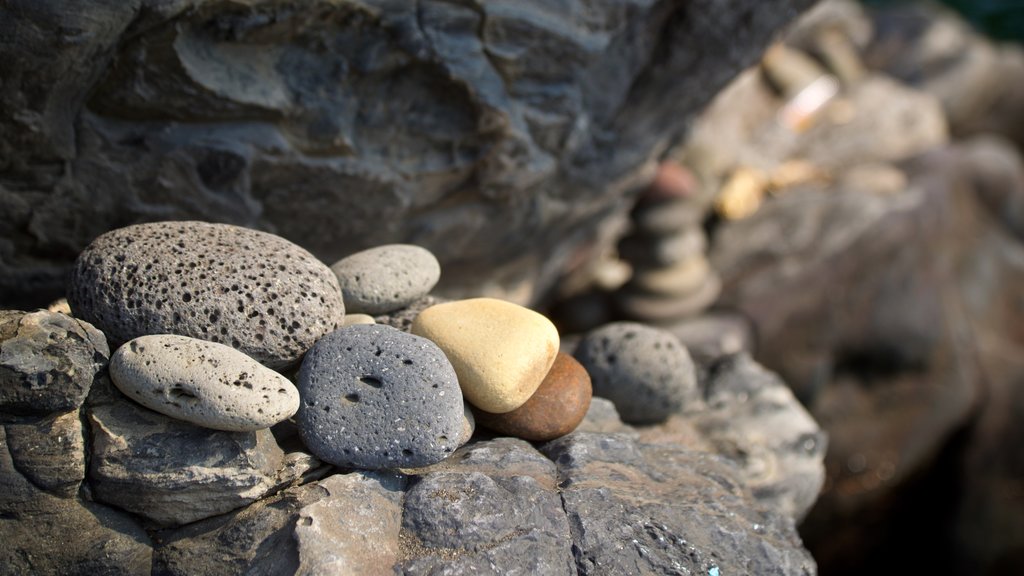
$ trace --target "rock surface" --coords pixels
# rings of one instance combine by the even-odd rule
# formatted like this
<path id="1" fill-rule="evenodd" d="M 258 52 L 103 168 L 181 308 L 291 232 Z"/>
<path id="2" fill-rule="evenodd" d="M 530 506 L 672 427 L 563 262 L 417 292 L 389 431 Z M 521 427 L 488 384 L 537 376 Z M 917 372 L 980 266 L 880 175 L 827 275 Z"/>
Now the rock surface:
<path id="1" fill-rule="evenodd" d="M 229 346 L 177 335 L 160 334 L 135 338 L 117 349 L 110 361 L 110 378 L 120 391 L 139 404 L 168 416 L 204 427 L 225 431 L 250 432 L 267 428 L 294 415 L 299 405 L 299 392 L 289 380 Z"/>
<path id="2" fill-rule="evenodd" d="M 435 305 L 421 312 L 413 323 L 412 332 L 429 339 L 439 346 L 454 366 L 464 397 L 476 407 L 493 413 L 505 413 L 522 406 L 538 388 L 554 362 L 559 348 L 559 334 L 551 321 L 535 311 L 505 301 L 488 298 L 477 298 Z"/>
<path id="3" fill-rule="evenodd" d="M 14 468 L 36 487 L 62 497 L 72 497 L 77 493 L 86 471 L 86 458 L 82 424 L 78 411 L 41 418 L 38 422 L 6 425 L 6 442 Z"/>
<path id="4" fill-rule="evenodd" d="M 449 455 L 464 441 L 464 404 L 455 371 L 443 352 L 429 340 L 383 325 L 357 325 L 340 329 L 319 340 L 306 355 L 297 379 L 302 400 L 296 418 L 303 441 L 315 455 L 335 465 L 369 469 L 420 467 L 437 462 Z"/>
<path id="5" fill-rule="evenodd" d="M 180 2 L 49 0 L 1 7 L 5 88 L 0 96 L 0 214 L 0 302 L 35 307 L 62 295 L 64 277 L 77 252 L 100 233 L 132 222 L 200 218 L 269 230 L 304 246 L 326 262 L 371 246 L 394 242 L 418 243 L 439 256 L 449 289 L 475 295 L 486 282 L 505 289 L 526 283 L 525 299 L 551 285 L 575 248 L 589 241 L 634 182 L 649 173 L 647 166 L 736 72 L 754 61 L 777 29 L 812 1 L 780 0 L 566 3 L 535 2 L 461 5 L 432 1 L 417 5 L 388 0 L 316 2 L 301 11 L 273 1 L 240 12 L 235 3 L 206 0 Z"/>
<path id="6" fill-rule="evenodd" d="M 351 312 L 369 314 L 381 314 L 400 309 L 427 295 L 438 281 L 442 272 L 435 256 L 426 249 L 413 245 L 393 244 L 371 248 L 346 257 L 333 264 L 331 268 L 338 278 L 346 308 Z"/>
<path id="7" fill-rule="evenodd" d="M 330 269 L 303 249 L 275 235 L 229 225 L 190 221 L 145 224 L 116 229 L 96 239 L 79 255 L 73 271 L 68 298 L 74 315 L 97 324 L 111 342 L 117 345 L 147 334 L 176 334 L 230 345 L 273 369 L 292 366 L 317 339 L 341 325 L 345 313 L 337 281 Z"/>
<path id="8" fill-rule="evenodd" d="M 104 335 L 90 324 L 59 313 L 41 311 L 29 313 L 14 311 L 0 310 L 0 422 L 13 421 L 24 416 L 43 416 L 75 410 L 84 402 L 96 375 L 106 364 L 110 354 Z"/>

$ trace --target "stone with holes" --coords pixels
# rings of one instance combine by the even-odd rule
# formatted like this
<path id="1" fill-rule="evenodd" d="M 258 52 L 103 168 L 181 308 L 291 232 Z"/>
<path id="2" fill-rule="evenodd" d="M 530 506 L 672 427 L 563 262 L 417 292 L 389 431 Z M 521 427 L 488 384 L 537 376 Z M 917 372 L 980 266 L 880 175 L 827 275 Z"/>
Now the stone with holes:
<path id="1" fill-rule="evenodd" d="M 613 401 L 624 422 L 640 424 L 661 422 L 685 406 L 700 401 L 694 365 L 687 350 L 674 335 L 669 332 L 638 323 L 618 322 L 605 325 L 588 333 L 580 343 L 574 355 L 586 369 L 592 380 L 593 394 Z"/>
<path id="2" fill-rule="evenodd" d="M 323 460 L 339 466 L 369 469 L 407 468 L 425 466 L 443 460 L 465 440 L 463 400 L 454 368 L 440 348 L 429 340 L 383 325 L 354 325 L 342 328 L 322 338 L 308 352 L 302 364 L 297 381 L 302 401 L 296 418 L 302 439 L 310 450 Z"/>
<path id="3" fill-rule="evenodd" d="M 267 428 L 294 415 L 299 405 L 298 391 L 289 380 L 238 351 L 225 345 L 182 336 L 164 334 L 139 337 L 119 347 L 110 361 L 110 375 L 113 382 L 126 396 L 146 407 L 171 417 L 216 430 L 244 432 Z"/>
<path id="4" fill-rule="evenodd" d="M 426 249 L 413 245 L 394 244 L 376 247 L 353 254 L 336 262 L 331 268 L 338 278 L 346 305 L 351 313 L 381 314 L 403 308 L 424 296 L 436 285 L 440 277 L 440 266 L 434 255 Z"/>
<path id="5" fill-rule="evenodd" d="M 329 268 L 303 249 L 275 235 L 230 225 L 189 221 L 152 223 L 125 227 L 99 236 L 80 254 L 74 266 L 68 298 L 73 313 L 101 329 L 114 346 L 143 335 L 167 333 L 183 335 L 228 344 L 274 369 L 293 365 L 318 338 L 343 324 L 344 307 L 336 278 Z"/>

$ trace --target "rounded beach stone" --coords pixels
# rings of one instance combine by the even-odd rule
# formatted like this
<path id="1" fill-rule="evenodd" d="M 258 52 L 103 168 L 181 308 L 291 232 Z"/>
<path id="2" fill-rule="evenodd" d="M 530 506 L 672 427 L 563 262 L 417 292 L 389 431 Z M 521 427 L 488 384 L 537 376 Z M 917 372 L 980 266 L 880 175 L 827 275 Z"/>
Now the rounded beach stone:
<path id="1" fill-rule="evenodd" d="M 111 380 L 119 390 L 136 402 L 159 413 L 204 427 L 224 431 L 249 432 L 267 428 L 294 415 L 299 405 L 298 390 L 286 378 L 238 351 L 225 345 L 178 335 L 162 334 L 138 337 L 119 347 L 112 357 L 109 368 Z"/>
<path id="2" fill-rule="evenodd" d="M 552 367 L 538 389 L 525 404 L 510 412 L 502 414 L 493 414 L 481 411 L 475 414 L 480 425 L 505 435 L 513 436 L 532 441 L 546 441 L 563 436 L 573 431 L 585 417 L 591 401 L 591 380 L 583 366 L 570 355 L 559 352 Z"/>
<path id="3" fill-rule="evenodd" d="M 696 402 L 699 398 L 694 365 L 686 348 L 669 332 L 641 324 L 629 322 L 619 322 L 609 324 L 588 333 L 578 345 L 575 356 L 591 376 L 593 387 L 593 394 L 611 400 L 625 422 L 636 424 L 658 423 L 665 420 L 688 403 Z"/>
<path id="4" fill-rule="evenodd" d="M 635 266 L 660 267 L 669 266 L 699 255 L 705 255 L 707 247 L 707 240 L 704 231 L 697 227 L 690 227 L 669 236 L 654 238 L 637 235 L 632 235 L 625 238 L 618 245 L 619 256 L 626 259 Z"/>
<path id="5" fill-rule="evenodd" d="M 443 460 L 465 440 L 464 406 L 455 371 L 443 352 L 429 340 L 387 326 L 376 324 L 344 327 L 324 337 L 311 348 L 303 361 L 297 380 L 302 399 L 296 419 L 301 437 L 308 448 L 321 459 L 339 466 L 370 469 L 411 468 L 429 465 Z"/>
<path id="6" fill-rule="evenodd" d="M 68 298 L 74 315 L 99 327 L 115 346 L 146 334 L 177 334 L 226 344 L 273 368 L 283 368 L 295 363 L 315 341 L 343 323 L 344 307 L 336 278 L 329 268 L 303 249 L 279 236 L 230 225 L 189 221 L 142 224 L 111 231 L 97 238 L 80 254 L 74 266 Z"/>
<path id="7" fill-rule="evenodd" d="M 669 296 L 684 296 L 692 294 L 700 290 L 706 283 L 707 279 L 712 273 L 709 263 L 703 255 L 697 255 L 666 268 L 638 270 L 627 285 L 627 289 L 632 289 L 654 295 Z"/>
<path id="8" fill-rule="evenodd" d="M 331 266 L 338 279 L 348 311 L 354 313 L 381 314 L 405 307 L 424 296 L 436 285 L 440 277 L 440 266 L 435 256 L 427 250 L 419 246 L 402 244 L 393 244 L 368 249 L 343 258 Z"/>
<path id="9" fill-rule="evenodd" d="M 705 215 L 704 211 L 700 204 L 689 200 L 667 200 L 663 201 L 641 202 L 632 210 L 632 218 L 636 228 L 636 233 L 651 237 L 669 236 L 686 228 L 699 226 Z"/>
<path id="10" fill-rule="evenodd" d="M 492 413 L 509 412 L 523 405 L 535 392 L 552 366 L 559 348 L 559 334 L 551 321 L 533 310 L 505 301 L 489 298 L 477 298 L 439 304 L 426 309 L 418 315 L 412 326 L 412 333 L 423 336 L 433 341 L 443 350 L 456 370 L 463 394 L 474 407 Z"/>
<path id="11" fill-rule="evenodd" d="M 343 326 L 349 326 L 359 324 L 376 324 L 374 317 L 366 314 L 346 314 L 343 322 Z"/>
<path id="12" fill-rule="evenodd" d="M 701 286 L 689 295 L 681 296 L 666 296 L 635 291 L 623 291 L 616 295 L 615 301 L 617 309 L 627 317 L 639 320 L 656 323 L 666 323 L 694 316 L 703 311 L 713 304 L 720 294 L 722 286 L 719 277 L 715 274 L 709 274 Z"/>

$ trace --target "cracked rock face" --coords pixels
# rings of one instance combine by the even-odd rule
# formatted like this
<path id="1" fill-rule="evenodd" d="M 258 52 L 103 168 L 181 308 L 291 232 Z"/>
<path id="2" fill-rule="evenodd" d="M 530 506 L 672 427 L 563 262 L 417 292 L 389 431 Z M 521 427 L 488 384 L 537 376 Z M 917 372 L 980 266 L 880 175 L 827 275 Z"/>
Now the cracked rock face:
<path id="1" fill-rule="evenodd" d="M 36 306 L 61 295 L 63 278 L 77 252 L 102 232 L 139 221 L 202 219 L 273 231 L 329 262 L 367 247 L 397 242 L 423 245 L 439 257 L 448 293 L 479 294 L 484 284 L 524 301 L 549 285 L 574 251 L 594 237 L 609 215 L 626 210 L 623 196 L 651 175 L 652 162 L 682 131 L 688 121 L 738 70 L 754 61 L 775 31 L 811 0 L 542 2 L 318 1 L 297 4 L 280 1 L 158 0 L 42 0 L 0 7 L 4 86 L 0 93 L 0 261 L 0 301 Z"/>

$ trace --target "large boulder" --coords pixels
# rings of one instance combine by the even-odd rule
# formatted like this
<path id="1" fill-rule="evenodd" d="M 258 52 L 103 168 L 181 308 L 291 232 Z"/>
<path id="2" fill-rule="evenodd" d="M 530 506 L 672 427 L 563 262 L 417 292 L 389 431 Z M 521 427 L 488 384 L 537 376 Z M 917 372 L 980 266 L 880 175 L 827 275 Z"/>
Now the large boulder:
<path id="1" fill-rule="evenodd" d="M 525 301 L 546 286 L 610 214 L 627 210 L 622 199 L 701 107 L 738 71 L 755 60 L 773 33 L 812 0 L 653 1 L 471 3 L 319 0 L 298 5 L 285 1 L 159 0 L 21 0 L 0 6 L 0 59 L 4 81 L 0 94 L 0 292 L 0 302 L 35 306 L 62 294 L 64 275 L 79 250 L 104 231 L 141 221 L 203 219 L 272 231 L 301 245 L 328 262 L 370 246 L 402 241 L 428 247 L 441 261 L 447 291 L 475 293 L 485 283 Z"/>

